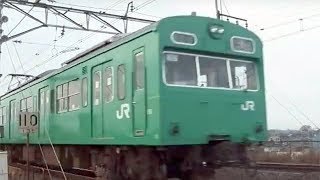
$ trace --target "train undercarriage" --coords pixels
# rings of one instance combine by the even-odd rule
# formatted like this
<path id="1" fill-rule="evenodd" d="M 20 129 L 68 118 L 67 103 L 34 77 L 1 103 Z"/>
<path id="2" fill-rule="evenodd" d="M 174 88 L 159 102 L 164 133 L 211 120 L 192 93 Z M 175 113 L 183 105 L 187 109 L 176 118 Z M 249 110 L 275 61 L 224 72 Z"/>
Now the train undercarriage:
<path id="1" fill-rule="evenodd" d="M 165 180 L 169 178 L 177 178 L 185 180 L 210 180 L 214 175 L 214 170 L 218 168 L 224 163 L 233 162 L 244 164 L 248 164 L 248 159 L 246 155 L 246 145 L 234 144 L 224 141 L 221 142 L 216 142 L 206 145 L 195 145 L 155 147 L 151 146 L 69 146 L 55 145 L 54 147 L 49 145 L 29 145 L 29 151 L 25 145 L 5 145 L 1 147 L 2 149 L 8 151 L 8 158 L 9 164 L 16 163 L 26 163 L 28 158 L 30 164 L 49 168 L 62 169 L 66 171 L 73 169 L 84 170 L 94 172 L 94 176 L 96 180 Z"/>

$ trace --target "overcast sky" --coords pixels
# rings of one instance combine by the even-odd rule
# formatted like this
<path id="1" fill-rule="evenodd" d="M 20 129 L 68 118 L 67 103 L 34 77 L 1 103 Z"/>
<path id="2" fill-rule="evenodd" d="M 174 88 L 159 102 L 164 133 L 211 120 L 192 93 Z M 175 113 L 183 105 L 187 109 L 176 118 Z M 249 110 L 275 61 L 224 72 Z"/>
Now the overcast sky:
<path id="1" fill-rule="evenodd" d="M 268 128 L 291 129 L 301 127 L 300 123 L 312 125 L 312 121 L 320 127 L 320 80 L 319 64 L 320 38 L 320 12 L 320 0 L 270 0 L 266 1 L 250 0 L 224 0 L 222 7 L 223 13 L 248 19 L 250 29 L 258 34 L 264 40 L 264 54 L 267 94 Z M 52 68 L 59 68 L 61 63 L 78 53 L 110 36 L 111 35 L 84 32 L 71 30 L 67 30 L 61 38 L 61 29 L 47 28 L 38 30 L 13 40 L 20 40 L 24 43 L 18 44 L 10 41 L 2 45 L 2 57 L 0 63 L 0 73 L 5 75 L 9 73 L 25 73 L 35 75 Z M 191 14 L 192 11 L 196 11 L 197 15 L 215 17 L 215 11 L 214 0 L 134 0 L 134 6 L 139 7 L 134 14 L 130 12 L 130 16 L 141 17 L 156 20 L 169 16 Z M 129 0 L 90 0 L 57 0 L 55 5 L 65 5 L 63 3 L 75 4 L 100 8 L 113 8 L 108 12 L 123 15 Z M 10 9 L 5 9 L 3 13 L 9 17 L 9 22 L 3 26 L 4 34 L 8 33 L 24 16 Z M 15 34 L 38 24 L 26 17 L 22 22 L 11 34 Z M 8 78 L 0 78 L 0 93 L 5 92 L 7 88 Z M 62 19 L 51 16 L 49 23 L 71 25 Z M 135 31 L 146 24 L 129 23 L 129 31 Z M 36 8 L 30 13 L 43 19 L 43 14 Z M 76 48 L 80 50 L 64 53 L 56 57 L 54 56 L 64 50 L 72 50 Z M 124 25 L 120 21 L 115 21 L 115 25 L 120 28 Z M 85 19 L 77 16 L 77 22 L 84 23 Z M 17 56 L 21 58 L 22 68 Z M 52 46 L 56 38 L 56 47 Z M 95 22 L 91 22 L 94 26 L 98 26 Z M 45 3 L 50 3 L 46 0 L 41 0 Z M 11 62 L 10 57 L 11 56 L 14 66 Z M 29 7 L 24 9 L 28 11 Z"/>

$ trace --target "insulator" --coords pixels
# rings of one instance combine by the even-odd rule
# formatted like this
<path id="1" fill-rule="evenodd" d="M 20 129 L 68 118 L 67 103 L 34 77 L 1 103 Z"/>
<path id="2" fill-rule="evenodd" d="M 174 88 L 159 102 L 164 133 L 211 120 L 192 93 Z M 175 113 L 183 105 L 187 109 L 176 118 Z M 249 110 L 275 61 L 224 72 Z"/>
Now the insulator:
<path id="1" fill-rule="evenodd" d="M 8 22 L 8 20 L 9 20 L 7 16 L 2 16 L 1 21 L 4 23 Z"/>

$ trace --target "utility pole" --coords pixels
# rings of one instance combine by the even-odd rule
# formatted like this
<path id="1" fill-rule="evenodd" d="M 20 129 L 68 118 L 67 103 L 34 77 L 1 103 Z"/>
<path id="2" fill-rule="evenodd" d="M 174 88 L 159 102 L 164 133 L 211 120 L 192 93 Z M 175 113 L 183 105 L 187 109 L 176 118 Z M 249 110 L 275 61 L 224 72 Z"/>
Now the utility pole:
<path id="1" fill-rule="evenodd" d="M 215 0 L 216 16 L 217 19 L 221 19 L 220 14 L 218 3 L 218 0 Z"/>
<path id="2" fill-rule="evenodd" d="M 0 0 L 0 62 L 1 63 L 2 50 L 1 47 L 3 42 L 5 42 L 7 38 L 8 37 L 4 35 L 4 36 L 2 35 L 4 30 L 3 31 L 2 25 L 7 22 L 8 22 L 8 17 L 3 15 L 4 1 L 2 0 Z M 0 68 L 0 72 L 1 70 L 2 69 Z M 1 64 L 0 65 L 0 67 L 2 66 L 1 65 Z"/>

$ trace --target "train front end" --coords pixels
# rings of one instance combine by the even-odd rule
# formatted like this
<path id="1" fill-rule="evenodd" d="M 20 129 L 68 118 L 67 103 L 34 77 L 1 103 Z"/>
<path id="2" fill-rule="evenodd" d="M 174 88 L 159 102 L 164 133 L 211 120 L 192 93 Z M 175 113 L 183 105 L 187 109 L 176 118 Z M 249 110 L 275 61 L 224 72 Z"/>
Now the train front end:
<path id="1" fill-rule="evenodd" d="M 264 79 L 262 45 L 261 40 L 253 33 L 244 27 L 224 21 L 205 17 L 189 16 L 168 18 L 161 21 L 158 26 L 160 45 L 161 66 L 160 71 L 162 77 L 160 87 L 160 114 L 161 140 L 163 145 L 193 145 L 206 144 L 225 141 L 239 144 L 247 144 L 265 141 L 267 132 Z"/>

